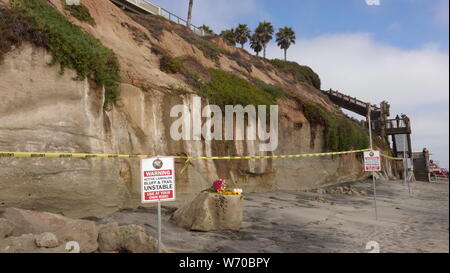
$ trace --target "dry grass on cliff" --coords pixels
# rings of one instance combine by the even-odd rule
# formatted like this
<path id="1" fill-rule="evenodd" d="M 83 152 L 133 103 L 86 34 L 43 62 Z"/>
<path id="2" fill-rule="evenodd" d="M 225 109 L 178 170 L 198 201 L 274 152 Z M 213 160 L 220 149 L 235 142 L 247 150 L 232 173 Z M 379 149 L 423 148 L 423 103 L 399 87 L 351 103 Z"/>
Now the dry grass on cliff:
<path id="1" fill-rule="evenodd" d="M 25 18 L 17 12 L 1 7 L 0 8 L 0 57 L 11 50 L 13 46 L 18 47 L 24 42 L 30 42 L 36 46 L 44 48 L 49 49 L 48 37 L 45 33 L 40 30 L 36 29 L 34 22 L 30 18 Z"/>
<path id="2" fill-rule="evenodd" d="M 320 78 L 311 68 L 292 62 L 287 62 L 279 60 L 266 60 L 260 57 L 255 56 L 245 51 L 225 43 L 222 38 L 216 35 L 211 35 L 202 37 L 195 34 L 183 25 L 177 24 L 160 16 L 148 15 L 139 15 L 131 13 L 127 13 L 133 20 L 148 30 L 154 38 L 160 42 L 164 40 L 162 36 L 164 32 L 173 36 L 177 36 L 193 47 L 200 50 L 206 58 L 212 61 L 216 64 L 216 68 L 227 70 L 222 60 L 226 58 L 245 70 L 247 73 L 236 70 L 237 73 L 241 73 L 246 78 L 252 78 L 258 74 L 251 75 L 255 67 L 260 75 L 262 73 L 269 77 L 265 81 L 277 82 L 284 87 L 289 86 L 293 88 L 299 83 L 306 84 L 316 89 L 320 89 Z M 164 70 L 169 73 L 174 73 L 179 72 L 180 68 L 178 64 L 173 60 L 164 56 L 162 61 Z M 270 75 L 275 75 L 281 79 L 273 81 Z M 174 45 L 166 45 L 169 47 Z M 185 54 L 193 54 L 186 52 Z M 230 68 L 235 69 L 235 67 Z"/>
<path id="3" fill-rule="evenodd" d="M 164 19 L 157 16 L 151 15 L 146 15 L 138 14 L 130 12 L 127 12 L 128 16 L 130 17 L 136 22 L 141 25 L 145 28 L 151 33 L 152 37 L 159 41 L 160 41 L 163 31 L 168 29 L 170 28 L 166 25 L 170 23 L 168 21 L 167 23 Z"/>

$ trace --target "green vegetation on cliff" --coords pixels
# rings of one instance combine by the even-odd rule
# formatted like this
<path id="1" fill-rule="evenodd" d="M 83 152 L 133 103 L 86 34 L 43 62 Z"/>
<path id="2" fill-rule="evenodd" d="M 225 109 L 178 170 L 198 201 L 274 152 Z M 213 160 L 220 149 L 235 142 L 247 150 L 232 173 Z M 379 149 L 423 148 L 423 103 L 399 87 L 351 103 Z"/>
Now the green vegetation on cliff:
<path id="1" fill-rule="evenodd" d="M 197 94 L 208 99 L 210 103 L 223 107 L 226 105 L 264 105 L 268 106 L 277 104 L 276 99 L 284 96 L 283 90 L 279 87 L 267 84 L 257 79 L 252 79 L 251 82 L 241 78 L 223 70 L 212 68 L 208 69 L 204 67 L 192 56 L 181 56 L 173 59 L 165 50 L 157 46 L 152 46 L 152 52 L 160 57 L 160 70 L 167 73 L 174 74 L 178 73 L 184 76 L 187 83 L 193 87 Z M 184 67 L 183 63 L 189 63 L 188 67 Z M 206 82 L 203 78 L 207 78 Z M 177 93 L 180 93 L 178 89 Z"/>
<path id="2" fill-rule="evenodd" d="M 95 25 L 95 21 L 90 14 L 88 10 L 83 4 L 77 5 L 68 5 L 64 4 L 64 6 L 65 10 L 69 11 L 71 15 L 81 21 L 86 22 L 92 25 Z M 63 0 L 64 2 L 65 4 L 65 0 Z"/>
<path id="3" fill-rule="evenodd" d="M 224 71 L 216 69 L 210 69 L 211 81 L 206 84 L 207 92 L 206 96 L 211 104 L 215 104 L 220 106 L 231 105 L 264 105 L 268 106 L 277 104 L 275 98 L 271 95 L 258 88 L 258 87 L 245 80 Z"/>
<path id="4" fill-rule="evenodd" d="M 321 86 L 321 82 L 320 78 L 310 67 L 301 65 L 295 62 L 279 60 L 280 59 L 274 59 L 269 61 L 273 66 L 279 69 L 284 72 L 292 75 L 296 81 L 310 84 L 312 86 L 320 90 Z"/>
<path id="5" fill-rule="evenodd" d="M 267 84 L 264 82 L 256 78 L 253 78 L 252 81 L 258 88 L 267 93 L 271 95 L 272 97 L 277 98 L 281 98 L 285 97 L 285 94 L 283 88 L 280 87 L 275 85 Z"/>
<path id="6" fill-rule="evenodd" d="M 174 74 L 178 73 L 182 73 L 184 72 L 184 68 L 182 64 L 180 63 L 178 59 L 174 58 L 169 57 L 171 56 L 166 55 L 162 55 L 160 59 L 160 70 L 166 73 Z"/>
<path id="7" fill-rule="evenodd" d="M 311 128 L 313 135 L 318 124 L 324 128 L 325 139 L 324 148 L 329 151 L 346 151 L 354 149 L 364 149 L 369 147 L 369 137 L 362 129 L 347 118 L 347 117 L 339 115 L 339 116 L 334 115 L 319 105 L 302 100 L 303 108 L 303 113 L 310 123 L 312 128 Z"/>
<path id="8" fill-rule="evenodd" d="M 11 0 L 12 10 L 5 13 L 2 10 L 1 15 L 8 14 L 10 20 L 16 24 L 4 25 L 0 24 L 0 31 L 9 33 L 10 40 L 14 40 L 14 36 L 19 36 L 19 40 L 13 41 L 13 44 L 20 44 L 21 41 L 30 41 L 37 45 L 42 45 L 51 51 L 53 57 L 52 64 L 60 63 L 61 68 L 61 74 L 67 68 L 73 69 L 77 72 L 77 76 L 76 80 L 82 80 L 86 78 L 92 79 L 99 86 L 104 86 L 105 90 L 105 106 L 108 106 L 118 98 L 118 84 L 120 81 L 118 59 L 112 50 L 103 46 L 101 42 L 93 36 L 85 32 L 79 27 L 71 23 L 61 14 L 50 6 L 46 1 L 40 0 Z M 6 32 L 4 29 L 10 29 Z"/>

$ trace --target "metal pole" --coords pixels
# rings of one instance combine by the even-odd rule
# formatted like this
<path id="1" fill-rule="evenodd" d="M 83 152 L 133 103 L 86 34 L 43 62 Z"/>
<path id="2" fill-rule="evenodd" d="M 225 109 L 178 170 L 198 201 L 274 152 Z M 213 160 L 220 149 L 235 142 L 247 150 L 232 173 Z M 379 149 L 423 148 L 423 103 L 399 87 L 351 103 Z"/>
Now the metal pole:
<path id="1" fill-rule="evenodd" d="M 406 156 L 406 146 L 407 136 L 405 133 L 404 138 L 404 166 L 405 172 L 404 170 L 405 180 L 406 185 L 407 183 L 409 195 L 411 198 L 411 193 L 410 182 L 408 178 L 407 180 L 407 170 L 408 166 Z"/>
<path id="2" fill-rule="evenodd" d="M 404 171 L 404 184 L 406 187 L 407 179 L 407 170 L 406 153 L 406 133 L 404 136 L 403 154 Z"/>
<path id="3" fill-rule="evenodd" d="M 375 217 L 377 221 L 378 219 L 377 205 L 376 194 L 376 185 L 374 173 L 376 173 L 372 171 L 372 178 L 374 194 L 374 199 Z M 373 149 L 372 133 L 371 118 L 371 109 L 369 104 L 368 111 L 368 123 L 369 129 L 370 147 L 372 151 Z"/>
<path id="4" fill-rule="evenodd" d="M 412 192 L 410 184 L 411 181 L 408 179 L 407 183 L 408 187 L 409 194 L 410 198 L 412 196 Z"/>
<path id="5" fill-rule="evenodd" d="M 158 215 L 157 226 L 158 238 L 158 242 L 157 249 L 158 253 L 161 253 L 161 203 L 158 199 L 157 213 Z"/>
<path id="6" fill-rule="evenodd" d="M 368 120 L 369 134 L 370 148 L 373 150 L 372 132 L 371 117 L 371 109 L 369 104 L 368 111 Z"/>
<path id="7" fill-rule="evenodd" d="M 377 200 L 376 185 L 374 174 L 374 172 L 372 172 L 372 178 L 374 194 L 374 200 L 375 216 L 376 220 L 378 220 L 377 204 Z"/>

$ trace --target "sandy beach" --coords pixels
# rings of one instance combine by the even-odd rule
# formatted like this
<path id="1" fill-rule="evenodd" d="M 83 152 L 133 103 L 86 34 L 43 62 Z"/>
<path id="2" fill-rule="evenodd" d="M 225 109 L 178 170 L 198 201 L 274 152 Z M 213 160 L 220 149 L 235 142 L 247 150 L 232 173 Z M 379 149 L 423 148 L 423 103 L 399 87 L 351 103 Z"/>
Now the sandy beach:
<path id="1" fill-rule="evenodd" d="M 170 203 L 163 203 L 163 219 L 162 240 L 166 247 L 174 252 L 194 252 L 231 253 L 247 252 L 254 253 L 329 253 L 360 253 L 369 252 L 365 245 L 370 241 L 378 242 L 380 253 L 396 253 L 449 252 L 449 190 L 448 183 L 411 182 L 412 196 L 409 196 L 408 189 L 401 181 L 377 181 L 377 194 L 378 220 L 375 219 L 372 184 L 370 180 L 338 186 L 352 185 L 351 187 L 362 192 L 367 192 L 367 195 L 332 194 L 296 191 L 278 191 L 262 193 L 245 193 L 243 229 L 239 231 L 201 232 L 192 232 L 177 227 L 170 219 L 170 215 L 176 208 L 170 206 Z M 116 221 L 120 224 L 136 224 L 144 226 L 149 233 L 156 236 L 156 208 L 139 208 L 135 210 L 122 210 L 98 221 L 99 223 Z"/>

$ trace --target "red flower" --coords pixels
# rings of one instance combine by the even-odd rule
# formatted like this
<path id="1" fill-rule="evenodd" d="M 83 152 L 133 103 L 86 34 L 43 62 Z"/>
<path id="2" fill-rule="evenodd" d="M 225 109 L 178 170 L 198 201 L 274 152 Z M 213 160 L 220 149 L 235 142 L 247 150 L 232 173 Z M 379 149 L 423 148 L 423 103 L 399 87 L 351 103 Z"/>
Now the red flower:
<path id="1" fill-rule="evenodd" d="M 226 187 L 226 181 L 222 179 L 220 179 L 215 181 L 214 180 L 213 187 L 216 191 L 219 191 Z"/>

